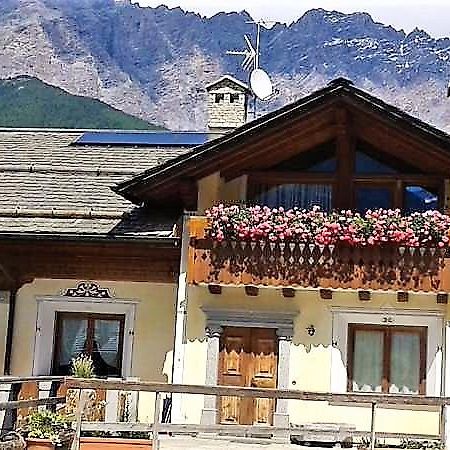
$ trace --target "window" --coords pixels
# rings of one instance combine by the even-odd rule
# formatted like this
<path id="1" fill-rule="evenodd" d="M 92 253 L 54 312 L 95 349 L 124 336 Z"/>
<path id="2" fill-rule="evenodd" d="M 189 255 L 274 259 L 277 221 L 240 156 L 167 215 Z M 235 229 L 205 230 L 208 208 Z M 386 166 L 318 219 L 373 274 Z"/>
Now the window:
<path id="1" fill-rule="evenodd" d="M 393 194 L 392 190 L 388 187 L 380 186 L 381 187 L 373 186 L 360 186 L 356 185 L 355 190 L 356 203 L 356 207 L 357 211 L 363 213 L 370 209 L 377 209 L 379 208 L 388 209 L 393 207 Z"/>
<path id="2" fill-rule="evenodd" d="M 295 207 L 309 209 L 315 206 L 319 206 L 324 210 L 329 211 L 332 207 L 332 185 L 320 184 L 282 184 L 278 185 L 270 186 L 258 185 L 252 200 L 256 203 L 273 208 L 283 206 L 286 210 Z"/>
<path id="3" fill-rule="evenodd" d="M 374 392 L 412 394 L 425 394 L 426 356 L 427 327 L 382 326 L 357 324 L 349 324 L 348 353 L 348 390 L 359 392 Z"/>
<path id="4" fill-rule="evenodd" d="M 407 185 L 404 190 L 404 209 L 406 213 L 419 212 L 430 210 L 434 210 L 439 208 L 438 195 L 438 189 L 428 189 L 424 187 L 415 185 Z"/>
<path id="5" fill-rule="evenodd" d="M 225 100 L 223 99 L 225 98 L 223 93 L 216 93 L 215 96 L 215 103 L 217 104 Z"/>
<path id="6" fill-rule="evenodd" d="M 231 93 L 230 96 L 230 103 L 235 103 L 239 101 L 239 94 L 237 93 Z"/>
<path id="7" fill-rule="evenodd" d="M 372 157 L 361 151 L 357 151 L 355 154 L 355 174 L 376 174 L 378 175 L 383 174 L 387 175 L 396 173 L 396 170 L 391 167 Z"/>
<path id="8" fill-rule="evenodd" d="M 70 364 L 73 358 L 83 353 L 91 356 L 94 363 L 96 376 L 121 376 L 122 368 L 123 344 L 125 315 L 90 314 L 76 313 L 57 313 L 53 371 L 54 375 L 69 375 L 71 370 Z"/>

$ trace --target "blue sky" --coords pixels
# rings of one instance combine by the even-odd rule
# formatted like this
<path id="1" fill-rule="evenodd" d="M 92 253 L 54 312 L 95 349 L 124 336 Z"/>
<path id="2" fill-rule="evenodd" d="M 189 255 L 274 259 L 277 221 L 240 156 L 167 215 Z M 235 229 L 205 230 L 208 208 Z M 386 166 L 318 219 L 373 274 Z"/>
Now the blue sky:
<path id="1" fill-rule="evenodd" d="M 370 13 L 375 20 L 409 31 L 417 27 L 426 30 L 435 37 L 450 36 L 450 0 L 303 0 L 134 0 L 144 6 L 156 6 L 164 4 L 170 7 L 180 6 L 186 10 L 198 12 L 206 16 L 210 16 L 220 11 L 238 11 L 245 9 L 255 18 L 266 18 L 289 23 L 301 16 L 307 10 L 320 7 L 331 10 L 338 10 L 344 12 L 364 11 Z"/>

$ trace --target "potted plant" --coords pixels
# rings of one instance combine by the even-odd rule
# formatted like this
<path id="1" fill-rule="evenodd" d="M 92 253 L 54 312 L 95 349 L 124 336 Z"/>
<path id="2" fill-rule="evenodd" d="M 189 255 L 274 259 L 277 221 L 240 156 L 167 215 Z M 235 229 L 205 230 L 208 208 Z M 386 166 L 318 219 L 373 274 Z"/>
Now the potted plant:
<path id="1" fill-rule="evenodd" d="M 27 449 L 32 450 L 45 450 L 43 449 L 53 450 L 56 448 L 68 448 L 73 437 L 73 432 L 71 428 L 71 422 L 66 416 L 46 410 L 43 410 L 35 412 L 28 417 L 26 426 L 21 431 L 26 437 Z"/>

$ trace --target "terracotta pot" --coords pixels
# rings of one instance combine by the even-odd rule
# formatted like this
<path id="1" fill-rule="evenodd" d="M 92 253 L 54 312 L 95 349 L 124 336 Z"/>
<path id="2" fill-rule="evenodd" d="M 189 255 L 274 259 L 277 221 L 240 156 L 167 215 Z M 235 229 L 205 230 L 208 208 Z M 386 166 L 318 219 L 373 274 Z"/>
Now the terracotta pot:
<path id="1" fill-rule="evenodd" d="M 27 444 L 27 449 L 30 450 L 53 450 L 55 449 L 54 445 L 50 440 L 44 439 L 38 439 L 30 438 L 26 440 Z"/>
<path id="2" fill-rule="evenodd" d="M 123 450 L 129 449 L 134 450 L 150 450 L 152 447 L 151 441 L 144 439 L 137 439 L 113 438 L 82 437 L 81 436 L 80 443 L 80 450 Z"/>

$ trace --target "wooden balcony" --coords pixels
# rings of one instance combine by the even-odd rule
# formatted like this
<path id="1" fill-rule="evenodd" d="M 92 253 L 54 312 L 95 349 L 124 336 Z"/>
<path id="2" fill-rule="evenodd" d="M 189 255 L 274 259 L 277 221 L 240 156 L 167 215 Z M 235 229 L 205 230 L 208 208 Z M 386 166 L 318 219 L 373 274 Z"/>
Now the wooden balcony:
<path id="1" fill-rule="evenodd" d="M 450 288 L 450 258 L 446 258 L 446 251 L 438 248 L 410 248 L 393 246 L 377 247 L 322 246 L 291 243 L 248 242 L 226 241 L 218 243 L 208 239 L 206 231 L 208 224 L 207 218 L 194 217 L 190 223 L 190 240 L 188 276 L 190 284 L 248 285 L 282 287 L 336 288 L 438 292 L 448 292 Z"/>

